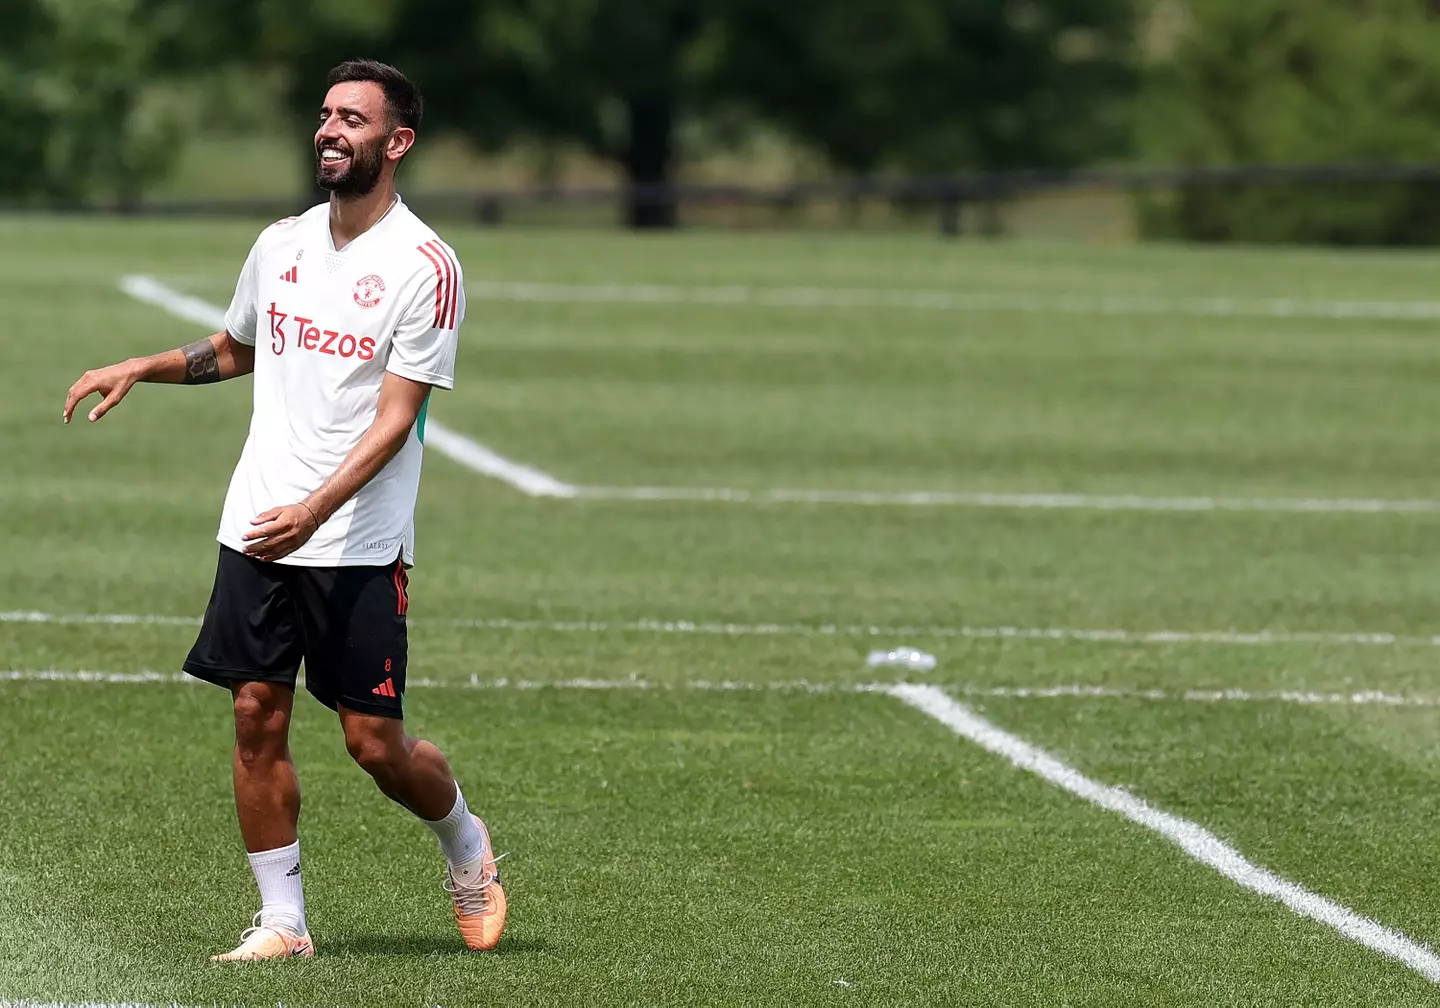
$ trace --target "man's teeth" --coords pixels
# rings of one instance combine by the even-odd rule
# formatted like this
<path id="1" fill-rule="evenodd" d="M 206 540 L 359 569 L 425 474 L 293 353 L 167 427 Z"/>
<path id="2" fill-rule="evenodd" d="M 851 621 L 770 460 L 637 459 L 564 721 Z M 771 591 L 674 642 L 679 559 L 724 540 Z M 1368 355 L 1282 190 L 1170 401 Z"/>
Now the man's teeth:
<path id="1" fill-rule="evenodd" d="M 334 161 L 345 159 L 346 155 L 339 151 L 334 149 L 326 149 L 321 152 L 321 160 Z"/>

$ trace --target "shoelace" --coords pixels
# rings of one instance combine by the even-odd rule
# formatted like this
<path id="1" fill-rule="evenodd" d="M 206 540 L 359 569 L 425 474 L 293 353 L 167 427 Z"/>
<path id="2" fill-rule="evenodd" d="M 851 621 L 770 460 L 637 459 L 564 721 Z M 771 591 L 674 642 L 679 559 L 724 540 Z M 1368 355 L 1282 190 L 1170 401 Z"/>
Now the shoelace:
<path id="1" fill-rule="evenodd" d="M 485 873 L 477 884 L 463 888 L 457 885 L 448 870 L 446 879 L 442 884 L 442 888 L 451 895 L 457 908 L 464 916 L 473 916 L 488 913 L 491 907 L 487 887 L 493 882 L 499 882 L 499 873 L 492 868 L 497 862 L 507 856 L 509 852 L 494 857 L 490 863 L 492 870 Z"/>
<path id="2" fill-rule="evenodd" d="M 264 925 L 262 921 L 263 910 L 255 913 L 252 918 L 252 925 L 241 933 L 240 938 L 240 948 L 253 936 L 261 931 L 268 930 L 277 935 L 281 933 L 278 929 L 270 926 Z"/>
<path id="3" fill-rule="evenodd" d="M 244 947 L 248 940 L 261 931 L 268 930 L 278 934 L 279 932 L 275 929 L 262 924 L 262 915 L 263 911 L 257 911 L 252 918 L 252 925 L 241 933 L 240 938 L 240 943 L 236 951 Z"/>
<path id="4" fill-rule="evenodd" d="M 252 925 L 248 928 L 242 931 L 240 938 L 240 945 L 243 946 L 248 939 L 262 929 L 261 919 L 263 911 L 257 911 L 252 918 Z"/>

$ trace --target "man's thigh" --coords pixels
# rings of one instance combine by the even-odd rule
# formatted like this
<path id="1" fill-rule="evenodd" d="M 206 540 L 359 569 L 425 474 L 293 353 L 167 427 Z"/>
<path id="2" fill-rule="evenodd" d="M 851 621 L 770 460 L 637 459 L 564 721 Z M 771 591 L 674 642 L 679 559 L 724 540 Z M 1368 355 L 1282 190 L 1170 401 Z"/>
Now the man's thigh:
<path id="1" fill-rule="evenodd" d="M 303 651 L 301 621 L 282 569 L 221 546 L 214 585 L 199 634 L 182 667 L 187 674 L 229 689 L 243 682 L 266 682 L 294 688 Z"/>
<path id="2" fill-rule="evenodd" d="M 305 681 L 307 690 L 331 710 L 341 705 L 362 713 L 401 719 L 408 654 L 406 615 L 408 604 L 408 577 L 402 562 L 389 565 L 324 568 L 295 568 L 294 586 L 304 628 Z"/>

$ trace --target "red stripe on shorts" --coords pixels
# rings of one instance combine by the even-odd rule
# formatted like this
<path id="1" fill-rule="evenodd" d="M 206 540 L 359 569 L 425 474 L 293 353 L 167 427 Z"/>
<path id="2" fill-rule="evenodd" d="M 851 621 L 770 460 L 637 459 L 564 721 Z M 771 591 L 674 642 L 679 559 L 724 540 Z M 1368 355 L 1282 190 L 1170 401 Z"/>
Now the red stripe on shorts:
<path id="1" fill-rule="evenodd" d="M 404 567 L 403 558 L 398 560 L 393 575 L 393 579 L 397 592 L 397 615 L 405 616 L 408 611 L 408 575 Z"/>

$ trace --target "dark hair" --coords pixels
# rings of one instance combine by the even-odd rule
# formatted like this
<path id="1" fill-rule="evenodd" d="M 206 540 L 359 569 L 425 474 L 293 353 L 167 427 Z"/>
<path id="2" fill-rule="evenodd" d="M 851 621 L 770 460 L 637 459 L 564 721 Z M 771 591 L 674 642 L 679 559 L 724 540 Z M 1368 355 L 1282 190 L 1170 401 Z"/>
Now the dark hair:
<path id="1" fill-rule="evenodd" d="M 326 79 L 327 89 L 339 83 L 352 82 L 369 82 L 377 84 L 384 93 L 391 125 L 399 125 L 418 130 L 423 114 L 423 99 L 418 89 L 401 71 L 390 65 L 372 59 L 353 59 L 340 63 L 329 72 Z"/>

